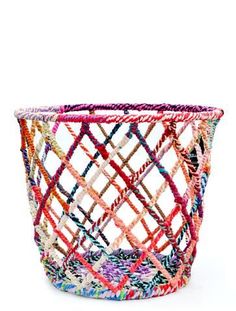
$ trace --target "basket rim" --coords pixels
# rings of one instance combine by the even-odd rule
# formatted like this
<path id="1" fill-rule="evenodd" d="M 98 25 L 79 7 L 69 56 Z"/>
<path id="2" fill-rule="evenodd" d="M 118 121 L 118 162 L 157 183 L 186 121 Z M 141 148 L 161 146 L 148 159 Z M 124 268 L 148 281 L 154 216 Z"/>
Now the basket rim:
<path id="1" fill-rule="evenodd" d="M 116 103 L 98 104 L 80 103 L 82 104 L 66 105 L 44 106 L 24 108 L 19 109 L 14 112 L 16 119 L 37 120 L 47 122 L 47 121 L 56 122 L 71 122 L 102 123 L 128 123 L 135 122 L 139 123 L 148 122 L 173 121 L 178 122 L 197 120 L 207 120 L 220 119 L 224 113 L 223 109 L 208 106 L 194 105 L 169 104 L 165 103 L 160 104 L 134 103 Z M 112 111 L 112 113 L 106 115 L 102 114 L 91 114 L 95 111 Z M 88 110 L 88 114 L 76 114 L 75 112 L 85 111 Z M 121 111 L 125 111 L 123 115 L 114 113 L 116 111 Z M 130 114 L 129 110 L 139 112 Z M 151 115 L 150 112 L 154 112 Z"/>

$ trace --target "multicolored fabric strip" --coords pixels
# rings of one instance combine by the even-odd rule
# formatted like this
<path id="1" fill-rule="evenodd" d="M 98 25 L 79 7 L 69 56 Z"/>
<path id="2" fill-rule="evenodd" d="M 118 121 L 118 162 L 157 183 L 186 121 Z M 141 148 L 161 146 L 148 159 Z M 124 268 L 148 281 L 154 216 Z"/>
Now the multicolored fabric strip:
<path id="1" fill-rule="evenodd" d="M 223 114 L 221 109 L 199 106 L 160 104 L 80 104 L 59 106 L 21 109 L 15 112 L 21 131 L 21 150 L 25 167 L 28 195 L 35 232 L 34 238 L 40 252 L 42 263 L 49 279 L 54 286 L 62 290 L 85 296 L 118 300 L 145 298 L 159 296 L 174 292 L 188 283 L 192 264 L 196 255 L 196 247 L 203 215 L 203 198 L 210 171 L 210 158 L 215 128 Z"/>

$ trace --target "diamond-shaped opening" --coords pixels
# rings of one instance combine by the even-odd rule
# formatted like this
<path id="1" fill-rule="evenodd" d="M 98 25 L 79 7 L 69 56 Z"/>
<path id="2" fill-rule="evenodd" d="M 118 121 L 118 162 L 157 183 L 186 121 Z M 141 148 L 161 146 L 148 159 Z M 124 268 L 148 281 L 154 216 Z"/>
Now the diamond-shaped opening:
<path id="1" fill-rule="evenodd" d="M 164 131 L 164 128 L 162 123 L 156 123 L 154 127 L 152 129 L 149 135 L 147 136 L 146 141 L 151 150 L 154 150 L 159 142 L 162 135 Z M 140 123 L 138 127 L 140 128 L 140 124 L 141 125 Z M 143 135 L 144 137 L 144 132 Z"/>
<path id="2" fill-rule="evenodd" d="M 30 133 L 32 137 L 34 136 L 36 128 L 36 124 L 35 120 L 26 120 L 27 125 Z"/>
<path id="3" fill-rule="evenodd" d="M 177 186 L 179 192 L 182 197 L 186 191 L 186 190 L 188 186 L 187 181 L 186 183 L 186 179 L 183 173 L 183 171 L 180 167 L 176 173 L 173 177 L 174 182 Z M 185 168 L 187 173 L 188 173 L 188 170 L 185 164 L 183 164 Z"/>
<path id="4" fill-rule="evenodd" d="M 142 136 L 144 136 L 146 133 L 150 125 L 149 123 L 139 123 L 138 126 L 138 128 Z"/>
<path id="5" fill-rule="evenodd" d="M 134 227 L 134 229 L 133 227 L 131 231 L 137 238 L 138 236 L 138 239 L 140 242 L 144 240 L 147 236 L 147 233 L 142 224 L 140 220 Z"/>
<path id="6" fill-rule="evenodd" d="M 82 123 L 76 122 L 67 122 L 66 124 L 65 122 L 65 126 L 67 123 L 71 129 L 72 130 L 74 134 L 78 136 L 80 133 L 82 125 Z M 67 129 L 68 134 L 70 135 L 70 133 L 68 129 L 68 127 L 66 127 Z"/>
<path id="7" fill-rule="evenodd" d="M 86 193 L 83 197 L 82 201 L 79 203 L 80 207 L 82 207 L 84 211 L 88 212 L 89 214 L 91 213 L 90 210 L 92 206 L 93 206 L 95 202 L 93 198 L 89 195 Z M 93 217 L 96 213 L 96 209 L 99 209 L 99 211 L 102 211 L 98 204 L 96 204 L 91 215 L 93 215 Z M 85 218 L 84 217 L 77 207 L 74 211 L 74 213 L 78 213 L 80 215 L 81 213 L 81 217 Z M 81 191 L 81 188 L 79 193 L 78 191 L 78 196 Z"/>
<path id="8" fill-rule="evenodd" d="M 93 142 L 88 135 L 84 135 L 81 141 L 78 145 L 78 149 L 85 153 L 84 149 L 83 151 L 80 145 L 84 146 L 88 151 L 91 156 L 93 156 L 97 151 L 97 150 Z M 90 159 L 89 156 L 88 159 Z"/>
<path id="9" fill-rule="evenodd" d="M 143 180 L 150 193 L 154 196 L 161 186 L 165 181 L 165 179 L 160 173 L 157 167 L 153 164 L 151 164 L 146 170 L 142 176 L 145 176 L 144 179 Z M 146 177 L 145 175 L 147 173 Z"/>
<path id="10" fill-rule="evenodd" d="M 114 128 L 114 124 L 112 127 L 111 124 L 102 124 L 90 123 L 89 127 L 91 132 L 97 134 L 95 135 L 96 139 L 100 142 L 103 142 L 110 133 L 112 129 L 113 126 Z M 112 140 L 113 142 L 113 139 Z"/>
<path id="11" fill-rule="evenodd" d="M 144 149 L 143 147 L 140 147 L 137 152 L 134 153 L 129 162 L 131 167 L 132 167 L 135 172 L 139 170 L 142 164 L 146 162 L 148 158 L 148 154 L 147 153 Z"/>
<path id="12" fill-rule="evenodd" d="M 177 155 L 175 150 L 173 146 L 171 146 L 171 148 L 164 154 L 162 158 L 161 163 L 169 173 L 170 173 L 177 160 L 183 159 L 180 157 L 182 156 Z"/>
<path id="13" fill-rule="evenodd" d="M 184 131 L 179 137 L 179 142 L 181 143 L 182 147 L 186 148 L 193 138 L 192 128 L 191 125 L 188 125 Z"/>
<path id="14" fill-rule="evenodd" d="M 114 200 L 114 199 L 118 197 L 120 193 L 120 189 L 122 190 L 125 186 L 124 182 L 121 177 L 117 176 L 115 180 L 115 182 L 117 185 L 118 186 L 113 185 L 113 184 L 103 173 L 98 176 L 98 177 L 92 185 L 92 187 L 96 192 L 100 198 L 104 201 L 105 201 L 108 206 L 111 205 Z M 115 171 L 111 172 L 109 173 L 115 173 L 113 172 Z"/>
<path id="15" fill-rule="evenodd" d="M 137 218 L 137 215 L 130 206 L 127 202 L 124 202 L 119 209 L 116 214 L 125 224 L 125 225 L 129 225 L 136 216 Z"/>
<path id="16" fill-rule="evenodd" d="M 50 175 L 52 176 L 54 175 L 61 164 L 61 160 L 58 157 L 54 152 L 48 152 L 46 160 L 44 166 L 45 164 L 45 167 Z"/>
<path id="17" fill-rule="evenodd" d="M 157 202 L 160 206 L 165 215 L 166 215 L 170 214 L 173 208 L 175 207 L 174 196 L 170 189 L 168 183 L 166 189 L 162 193 L 159 198 Z"/>
<path id="18" fill-rule="evenodd" d="M 107 205 L 111 207 L 113 203 L 120 194 L 118 192 L 113 186 L 109 186 L 111 185 L 107 183 L 104 185 L 102 186 L 104 186 L 102 190 L 105 189 L 105 185 L 106 187 L 106 191 L 104 193 L 100 193 L 99 196 L 100 197 L 105 201 Z"/>
<path id="19" fill-rule="evenodd" d="M 181 216 L 180 211 L 173 219 L 171 223 L 171 227 L 174 234 L 176 233 L 183 224 L 184 220 Z"/>
<path id="20" fill-rule="evenodd" d="M 66 153 L 70 150 L 69 149 L 73 143 L 74 142 L 74 138 L 67 127 L 67 124 L 61 123 L 60 123 L 58 127 L 56 134 L 55 132 L 55 137 L 58 144 L 62 150 Z M 69 128 L 71 127 L 71 124 L 68 124 Z M 74 134 L 77 135 L 77 133 L 73 131 Z"/>

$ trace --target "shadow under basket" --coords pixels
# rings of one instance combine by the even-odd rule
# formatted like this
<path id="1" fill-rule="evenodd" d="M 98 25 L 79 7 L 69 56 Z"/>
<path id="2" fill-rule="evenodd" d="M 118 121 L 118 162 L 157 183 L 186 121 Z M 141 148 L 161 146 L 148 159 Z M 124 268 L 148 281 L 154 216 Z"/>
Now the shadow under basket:
<path id="1" fill-rule="evenodd" d="M 223 114 L 222 109 L 200 106 L 160 104 L 80 104 L 70 105 L 21 109 L 15 112 L 21 131 L 21 150 L 25 167 L 27 187 L 31 213 L 34 227 L 34 238 L 40 252 L 40 257 L 48 278 L 56 288 L 82 296 L 118 300 L 139 299 L 167 295 L 186 285 L 190 277 L 192 264 L 196 255 L 196 247 L 204 212 L 203 198 L 210 171 L 210 159 L 215 128 Z"/>

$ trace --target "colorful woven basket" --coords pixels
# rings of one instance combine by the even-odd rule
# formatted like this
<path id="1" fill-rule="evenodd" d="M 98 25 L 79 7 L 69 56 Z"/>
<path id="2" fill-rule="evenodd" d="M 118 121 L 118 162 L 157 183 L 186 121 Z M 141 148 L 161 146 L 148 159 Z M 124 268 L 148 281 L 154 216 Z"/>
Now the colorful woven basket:
<path id="1" fill-rule="evenodd" d="M 203 215 L 203 198 L 210 171 L 210 157 L 213 138 L 216 126 L 223 113 L 221 109 L 211 107 L 159 104 L 81 104 L 63 106 L 22 109 L 15 112 L 20 125 L 21 135 L 21 150 L 25 167 L 29 201 L 35 231 L 34 238 L 40 252 L 42 263 L 49 279 L 56 288 L 83 296 L 121 300 L 144 298 L 159 296 L 174 292 L 188 283 L 192 264 L 196 255 L 196 246 Z"/>

